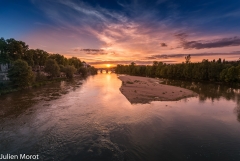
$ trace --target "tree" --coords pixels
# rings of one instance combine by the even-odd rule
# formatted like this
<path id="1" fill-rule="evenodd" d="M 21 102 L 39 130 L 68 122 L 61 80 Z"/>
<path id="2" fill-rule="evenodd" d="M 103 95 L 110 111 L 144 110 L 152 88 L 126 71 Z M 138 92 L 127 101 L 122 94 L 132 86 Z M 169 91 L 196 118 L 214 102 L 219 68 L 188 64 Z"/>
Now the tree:
<path id="1" fill-rule="evenodd" d="M 10 61 L 9 56 L 7 52 L 7 44 L 4 38 L 1 38 L 0 41 L 0 63 L 9 63 Z"/>
<path id="2" fill-rule="evenodd" d="M 225 81 L 228 82 L 236 82 L 238 79 L 238 69 L 235 67 L 234 66 L 230 67 L 227 71 L 227 72 L 225 76 Z"/>
<path id="3" fill-rule="evenodd" d="M 68 61 L 69 65 L 73 65 L 76 69 L 78 69 L 83 66 L 82 62 L 80 61 L 81 60 L 76 57 L 71 57 L 73 58 L 69 58 Z"/>
<path id="4" fill-rule="evenodd" d="M 30 66 L 34 67 L 33 54 L 35 53 L 32 51 L 35 51 L 31 49 L 31 50 L 26 51 L 26 52 L 23 57 L 23 58 L 28 64 Z"/>
<path id="5" fill-rule="evenodd" d="M 0 53 L 6 52 L 7 46 L 7 44 L 4 38 L 1 38 L 0 41 Z"/>
<path id="6" fill-rule="evenodd" d="M 26 43 L 22 41 L 18 41 L 12 38 L 11 39 L 7 39 L 6 41 L 7 45 L 7 52 L 9 55 L 11 60 L 14 61 L 18 59 L 21 59 L 26 51 L 28 50 L 28 45 L 26 45 Z"/>
<path id="7" fill-rule="evenodd" d="M 66 66 L 64 69 L 66 76 L 66 77 L 71 79 L 72 77 L 73 79 L 74 73 L 78 70 L 73 66 Z"/>
<path id="8" fill-rule="evenodd" d="M 135 75 L 136 73 L 135 68 L 135 64 L 136 63 L 132 62 L 129 67 L 131 68 L 129 68 L 130 72 L 129 70 L 130 73 L 128 74 Z"/>
<path id="9" fill-rule="evenodd" d="M 191 62 L 190 59 L 191 61 L 191 56 L 189 55 L 185 57 L 185 60 L 187 61 L 185 61 L 187 64 Z"/>
<path id="10" fill-rule="evenodd" d="M 87 69 L 83 67 L 81 67 L 78 69 L 78 73 L 81 73 L 82 76 L 87 76 Z"/>
<path id="11" fill-rule="evenodd" d="M 63 55 L 57 54 L 50 54 L 49 57 L 49 59 L 54 59 L 57 63 L 59 65 L 65 65 L 65 60 Z"/>
<path id="12" fill-rule="evenodd" d="M 47 60 L 49 56 L 49 55 L 46 51 L 38 49 L 34 50 L 32 50 L 33 54 L 33 57 L 34 65 L 40 66 L 44 66 L 45 65 Z"/>
<path id="13" fill-rule="evenodd" d="M 55 77 L 60 75 L 60 68 L 56 61 L 52 59 L 48 59 L 46 62 L 45 69 L 44 68 L 45 72 L 47 72 L 51 77 Z"/>
<path id="14" fill-rule="evenodd" d="M 34 79 L 34 75 L 30 66 L 28 66 L 27 62 L 24 61 L 19 59 L 20 60 L 15 61 L 10 69 L 8 73 L 8 77 L 9 77 L 12 84 L 16 87 L 25 87 L 31 85 Z"/>

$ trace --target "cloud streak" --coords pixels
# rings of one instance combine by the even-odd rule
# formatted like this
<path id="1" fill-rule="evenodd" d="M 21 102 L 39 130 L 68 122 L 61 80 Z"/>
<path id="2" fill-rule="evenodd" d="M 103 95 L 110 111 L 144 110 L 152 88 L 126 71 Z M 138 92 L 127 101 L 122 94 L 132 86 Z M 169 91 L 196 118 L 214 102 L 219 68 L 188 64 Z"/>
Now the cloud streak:
<path id="1" fill-rule="evenodd" d="M 85 54 L 92 55 L 107 55 L 109 53 L 105 53 L 99 52 L 101 53 L 97 52 L 93 52 L 95 53 L 87 53 Z"/>
<path id="2" fill-rule="evenodd" d="M 153 63 L 153 61 L 149 61 L 145 60 L 147 61 L 100 61 L 92 62 L 89 64 L 94 65 L 109 64 L 115 64 L 128 65 L 132 63 L 133 62 L 134 62 L 138 65 L 149 65 Z M 168 63 L 176 63 L 176 61 L 169 60 L 165 60 L 161 62 Z"/>
<path id="3" fill-rule="evenodd" d="M 101 49 L 80 49 L 80 51 L 91 52 L 101 52 L 105 50 Z"/>
<path id="4" fill-rule="evenodd" d="M 236 36 L 231 38 L 225 38 L 219 39 L 208 41 L 204 40 L 192 41 L 187 41 L 187 36 L 189 36 L 185 33 L 180 33 L 175 35 L 180 41 L 181 45 L 184 49 L 197 49 L 214 48 L 228 47 L 233 46 L 240 46 L 240 38 Z"/>
<path id="5" fill-rule="evenodd" d="M 226 53 L 200 53 L 184 54 L 171 54 L 165 55 L 167 54 L 154 55 L 147 57 L 144 58 L 149 59 L 162 59 L 177 58 L 183 58 L 188 55 L 191 55 L 191 57 L 195 57 L 210 56 L 220 56 L 224 55 L 231 56 L 239 56 L 240 58 L 240 51 L 232 51 L 234 52 Z"/>

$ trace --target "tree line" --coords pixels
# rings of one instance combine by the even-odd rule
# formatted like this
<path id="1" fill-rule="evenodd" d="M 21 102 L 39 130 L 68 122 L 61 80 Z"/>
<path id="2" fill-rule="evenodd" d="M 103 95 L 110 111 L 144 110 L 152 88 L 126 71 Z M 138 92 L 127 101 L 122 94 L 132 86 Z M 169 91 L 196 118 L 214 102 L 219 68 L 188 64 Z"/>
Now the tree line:
<path id="1" fill-rule="evenodd" d="M 39 49 L 29 49 L 29 47 L 26 43 L 22 41 L 18 41 L 12 38 L 8 39 L 0 38 L 0 64 L 9 64 L 10 68 L 8 72 L 8 76 L 13 86 L 19 87 L 28 86 L 35 82 L 39 82 L 58 77 L 62 76 L 69 78 L 73 78 L 74 74 L 78 74 L 84 76 L 88 74 L 96 74 L 98 70 L 87 64 L 76 57 L 67 58 L 62 55 L 58 54 L 51 54 L 43 50 Z"/>
<path id="2" fill-rule="evenodd" d="M 167 64 L 162 62 L 154 61 L 152 65 L 137 65 L 133 62 L 129 65 L 117 65 L 116 69 L 116 73 L 121 74 L 126 74 L 138 76 L 155 77 L 161 78 L 176 79 L 186 80 L 203 81 L 220 82 L 233 83 L 240 82 L 240 60 L 234 61 L 227 61 L 219 59 L 210 61 L 207 59 L 203 59 L 202 62 L 192 63 L 190 54 L 185 57 L 185 62 L 178 64 Z"/>

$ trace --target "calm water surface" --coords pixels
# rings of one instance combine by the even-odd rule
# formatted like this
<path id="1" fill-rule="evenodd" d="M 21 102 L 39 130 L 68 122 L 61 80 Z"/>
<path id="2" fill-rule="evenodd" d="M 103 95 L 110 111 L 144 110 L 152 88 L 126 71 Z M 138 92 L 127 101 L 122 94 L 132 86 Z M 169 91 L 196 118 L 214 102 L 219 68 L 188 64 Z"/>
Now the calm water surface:
<path id="1" fill-rule="evenodd" d="M 191 89 L 199 93 L 198 97 L 182 99 L 178 101 L 168 101 L 152 102 L 149 104 L 132 104 L 123 96 L 119 90 L 121 83 L 116 74 L 103 74 L 88 77 L 86 80 L 76 80 L 72 82 L 61 82 L 38 88 L 18 92 L 2 96 L 0 96 L 0 154 L 39 154 L 41 160 L 49 160 L 64 161 L 81 160 L 85 161 L 96 160 L 136 161 L 140 160 L 147 161 L 157 161 L 161 160 L 166 161 L 183 161 L 187 160 L 202 161 L 240 161 L 240 90 L 224 86 L 187 83 L 176 81 L 174 82 L 168 81 L 164 83 L 181 86 Z"/>

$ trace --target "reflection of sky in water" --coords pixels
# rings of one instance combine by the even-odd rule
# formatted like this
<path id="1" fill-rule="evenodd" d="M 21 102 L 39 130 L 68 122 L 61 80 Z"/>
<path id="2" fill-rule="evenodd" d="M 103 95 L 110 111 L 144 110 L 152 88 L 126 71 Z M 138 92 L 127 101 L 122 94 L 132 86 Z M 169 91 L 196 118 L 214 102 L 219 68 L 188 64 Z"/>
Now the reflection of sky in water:
<path id="1" fill-rule="evenodd" d="M 23 95 L 12 94 L 2 97 L 0 103 L 10 105 L 14 106 L 18 103 L 21 106 L 26 104 L 26 99 L 33 100 L 41 94 L 40 100 L 34 102 L 24 110 L 20 110 L 15 117 L 10 116 L 2 117 L 0 125 L 3 129 L 0 133 L 0 151 L 4 153 L 15 153 L 19 152 L 30 153 L 34 153 L 38 152 L 44 161 L 50 158 L 57 160 L 65 159 L 74 160 L 84 159 L 89 160 L 157 160 L 161 159 L 166 160 L 184 160 L 188 159 L 197 160 L 233 160 L 239 158 L 240 132 L 239 123 L 237 119 L 236 113 L 239 92 L 235 90 L 225 90 L 225 88 L 219 88 L 220 93 L 216 95 L 215 89 L 206 88 L 208 92 L 205 96 L 202 85 L 200 93 L 202 98 L 196 97 L 183 99 L 179 101 L 166 101 L 152 102 L 149 104 L 132 104 L 123 96 L 119 90 L 121 82 L 115 74 L 97 74 L 99 75 L 89 77 L 85 80 L 81 86 L 79 82 L 67 82 L 48 87 L 47 94 L 44 87 L 39 88 L 36 95 L 30 91 L 26 91 Z M 63 93 L 55 99 L 49 100 L 41 99 L 48 96 L 49 91 L 51 93 Z M 211 95 L 211 90 L 214 95 Z M 197 86 L 196 89 L 201 87 Z"/>

